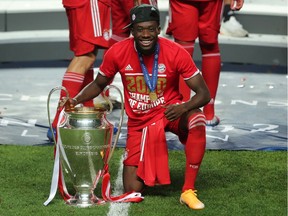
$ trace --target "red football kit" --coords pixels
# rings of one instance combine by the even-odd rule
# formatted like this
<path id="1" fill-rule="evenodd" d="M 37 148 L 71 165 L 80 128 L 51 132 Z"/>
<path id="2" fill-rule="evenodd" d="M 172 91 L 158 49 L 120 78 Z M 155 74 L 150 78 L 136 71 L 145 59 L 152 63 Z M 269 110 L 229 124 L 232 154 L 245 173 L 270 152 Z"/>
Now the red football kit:
<path id="1" fill-rule="evenodd" d="M 118 72 L 120 73 L 124 89 L 125 105 L 125 110 L 128 117 L 128 129 L 124 163 L 127 166 L 138 166 L 137 174 L 144 182 L 147 186 L 153 186 L 156 184 L 170 184 L 169 168 L 168 163 L 168 151 L 165 134 L 165 130 L 170 131 L 177 135 L 182 143 L 185 144 L 186 153 L 188 158 L 187 162 L 185 180 L 183 190 L 194 188 L 194 184 L 199 167 L 191 169 L 190 164 L 200 164 L 205 150 L 205 116 L 201 113 L 195 113 L 189 117 L 187 126 L 188 132 L 179 129 L 180 118 L 171 122 L 166 119 L 164 113 L 165 110 L 164 105 L 182 103 L 182 96 L 179 92 L 179 76 L 186 80 L 200 73 L 188 52 L 179 45 L 167 39 L 159 37 L 158 42 L 160 49 L 158 63 L 158 77 L 155 91 L 157 96 L 157 100 L 151 100 L 149 95 L 150 91 L 146 84 L 133 38 L 128 38 L 115 44 L 107 51 L 99 70 L 100 74 L 112 78 Z M 154 55 L 143 56 L 144 63 L 151 78 L 154 59 Z"/>
<path id="2" fill-rule="evenodd" d="M 164 117 L 165 108 L 161 106 L 168 104 L 173 104 L 181 102 L 182 97 L 179 93 L 179 74 L 185 79 L 189 79 L 200 72 L 191 59 L 191 56 L 180 46 L 164 38 L 158 38 L 160 48 L 158 64 L 158 77 L 156 90 L 157 100 L 152 102 L 149 97 L 149 93 L 150 91 L 146 84 L 141 68 L 134 42 L 134 38 L 129 38 L 113 45 L 107 52 L 100 67 L 100 73 L 107 77 L 113 77 L 118 71 L 120 74 L 123 82 L 125 102 L 125 108 L 128 118 L 128 127 L 133 130 L 141 129 L 155 122 Z M 143 56 L 145 65 L 147 68 L 150 76 L 151 76 L 153 67 L 154 55 L 149 56 Z"/>
<path id="3" fill-rule="evenodd" d="M 82 55 L 94 51 L 96 45 L 97 46 L 103 48 L 108 48 L 109 44 L 110 34 L 110 0 L 63 0 L 62 2 L 64 7 L 65 7 L 69 25 L 69 29 L 70 49 L 74 52 L 75 56 Z"/>
<path id="4" fill-rule="evenodd" d="M 65 7 L 69 26 L 69 36 L 70 48 L 74 53 L 75 56 L 82 56 L 88 53 L 92 53 L 96 49 L 101 48 L 108 48 L 109 44 L 110 12 L 110 0 L 62 0 L 63 6 Z M 78 71 L 66 71 L 62 80 L 62 84 L 68 91 L 70 96 L 73 97 L 77 95 L 81 89 L 94 80 L 94 73 L 92 65 L 83 75 Z M 52 125 L 56 128 L 60 112 L 57 112 Z M 85 106 L 94 106 L 93 101 L 91 100 L 84 103 Z M 65 97 L 65 92 L 61 91 L 60 98 Z M 76 62 L 80 63 L 81 65 L 81 60 Z"/>

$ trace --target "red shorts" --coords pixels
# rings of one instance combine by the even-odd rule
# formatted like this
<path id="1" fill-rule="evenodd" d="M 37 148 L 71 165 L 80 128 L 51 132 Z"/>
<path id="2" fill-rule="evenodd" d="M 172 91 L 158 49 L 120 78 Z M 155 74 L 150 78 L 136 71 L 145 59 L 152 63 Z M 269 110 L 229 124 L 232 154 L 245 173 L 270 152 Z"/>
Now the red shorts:
<path id="1" fill-rule="evenodd" d="M 76 56 L 82 55 L 94 51 L 96 47 L 103 48 L 108 48 L 109 44 L 108 42 L 110 38 L 110 9 L 109 4 L 103 2 L 99 0 L 89 0 L 82 5 L 78 7 L 65 7 L 69 25 L 69 30 L 70 48 Z"/>
<path id="2" fill-rule="evenodd" d="M 140 159 L 141 149 L 142 129 L 140 130 L 131 130 L 128 128 L 126 145 L 124 161 L 124 165 L 131 166 L 138 166 Z M 165 118 L 163 118 L 165 130 L 173 133 L 177 135 L 182 143 L 185 144 L 188 134 L 189 133 L 179 129 L 179 126 L 180 118 L 172 122 L 169 121 Z"/>
<path id="3" fill-rule="evenodd" d="M 199 36 L 199 40 L 208 43 L 214 43 L 218 41 L 218 35 L 219 33 L 222 14 L 223 4 L 223 0 L 217 0 L 198 2 L 200 1 L 190 1 L 170 0 L 170 22 L 166 33 L 173 36 L 176 39 L 182 41 L 194 41 Z"/>
<path id="4" fill-rule="evenodd" d="M 126 26 L 130 23 L 130 10 L 134 5 L 134 1 L 130 0 L 112 0 L 111 4 L 112 18 L 112 31 L 113 35 L 116 35 L 122 37 L 129 37 L 130 35 L 130 30 L 129 28 L 124 30 L 122 28 Z M 153 4 L 155 7 L 157 3 L 157 0 L 142 0 L 142 4 Z"/>

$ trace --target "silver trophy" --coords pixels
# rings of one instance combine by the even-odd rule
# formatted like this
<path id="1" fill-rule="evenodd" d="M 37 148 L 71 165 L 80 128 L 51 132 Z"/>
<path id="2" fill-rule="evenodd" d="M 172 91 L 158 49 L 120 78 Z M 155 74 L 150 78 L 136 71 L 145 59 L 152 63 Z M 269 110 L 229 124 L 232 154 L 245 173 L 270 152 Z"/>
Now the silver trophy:
<path id="1" fill-rule="evenodd" d="M 110 109 L 103 107 L 99 107 L 95 105 L 95 107 L 76 107 L 69 111 L 65 111 L 59 124 L 58 125 L 58 140 L 57 144 L 54 136 L 55 145 L 60 145 L 60 161 L 64 174 L 69 177 L 77 193 L 70 199 L 66 200 L 66 204 L 79 207 L 86 207 L 103 204 L 103 200 L 95 195 L 94 191 L 100 178 L 103 176 L 105 167 L 111 158 L 119 137 L 124 115 L 123 98 L 121 91 L 117 87 L 110 85 L 105 88 L 104 93 L 109 89 L 114 88 L 117 90 L 121 97 L 121 101 L 122 105 L 119 123 L 116 129 L 117 131 L 115 137 L 113 137 L 114 125 L 109 122 L 106 116 L 111 113 L 113 108 L 110 100 L 104 96 L 104 98 L 109 105 Z M 62 86 L 51 89 L 48 99 L 48 118 L 51 131 L 53 131 L 50 119 L 49 103 L 51 94 L 57 90 L 65 90 L 67 101 L 69 97 L 67 90 Z"/>

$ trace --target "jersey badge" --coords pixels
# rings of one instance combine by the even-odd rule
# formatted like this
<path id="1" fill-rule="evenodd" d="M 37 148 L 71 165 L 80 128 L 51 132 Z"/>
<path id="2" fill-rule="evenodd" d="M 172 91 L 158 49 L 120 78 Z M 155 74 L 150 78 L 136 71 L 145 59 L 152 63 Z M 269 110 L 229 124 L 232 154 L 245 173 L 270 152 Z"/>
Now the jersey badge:
<path id="1" fill-rule="evenodd" d="M 159 63 L 161 64 L 158 64 L 158 72 L 160 73 L 164 73 L 166 71 L 166 67 L 163 63 Z"/>
<path id="2" fill-rule="evenodd" d="M 108 30 L 104 30 L 103 33 L 103 37 L 107 42 L 110 38 L 110 31 Z"/>

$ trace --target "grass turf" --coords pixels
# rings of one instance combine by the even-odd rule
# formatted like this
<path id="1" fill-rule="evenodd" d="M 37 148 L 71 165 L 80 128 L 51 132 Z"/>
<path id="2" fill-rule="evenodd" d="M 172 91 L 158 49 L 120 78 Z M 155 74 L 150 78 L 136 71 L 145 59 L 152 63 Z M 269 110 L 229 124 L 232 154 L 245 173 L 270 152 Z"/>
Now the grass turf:
<path id="1" fill-rule="evenodd" d="M 182 151 L 169 151 L 169 159 L 172 184 L 168 186 L 158 186 L 146 189 L 144 194 L 145 198 L 143 202 L 130 205 L 129 215 L 158 216 L 196 215 L 253 216 L 281 216 L 287 215 L 287 151 L 268 152 L 258 151 L 207 151 L 204 158 L 196 184 L 199 199 L 205 203 L 205 210 L 195 211 L 179 204 L 179 198 L 183 180 L 185 158 Z M 50 215 L 106 215 L 109 210 L 109 204 L 84 209 L 67 206 L 58 194 L 48 206 L 42 205 L 49 195 L 53 165 L 53 146 L 13 146 L 1 145 L 0 150 L 0 216 L 21 215 L 39 215 L 43 216 Z M 116 149 L 110 164 L 111 181 L 116 180 L 118 166 L 123 149 Z M 68 182 L 68 189 L 73 194 L 72 185 Z M 100 182 L 95 193 L 99 196 Z"/>

